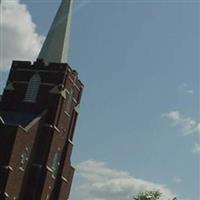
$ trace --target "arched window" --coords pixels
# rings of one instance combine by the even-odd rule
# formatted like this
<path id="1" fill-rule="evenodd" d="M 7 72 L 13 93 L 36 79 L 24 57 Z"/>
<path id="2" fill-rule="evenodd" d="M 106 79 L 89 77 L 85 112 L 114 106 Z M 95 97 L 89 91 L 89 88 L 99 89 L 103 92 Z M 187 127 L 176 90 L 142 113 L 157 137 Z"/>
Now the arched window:
<path id="1" fill-rule="evenodd" d="M 29 151 L 28 147 L 26 147 L 24 152 L 21 154 L 20 159 L 20 164 L 19 169 L 23 171 L 24 171 L 25 168 L 27 164 L 29 157 Z"/>
<path id="2" fill-rule="evenodd" d="M 66 111 L 69 115 L 71 112 L 72 105 L 73 99 L 73 93 L 74 93 L 72 89 L 71 89 L 67 97 L 66 104 Z"/>
<path id="3" fill-rule="evenodd" d="M 60 164 L 61 154 L 60 148 L 59 147 L 55 154 L 53 159 L 52 166 L 53 173 L 52 176 L 55 177 L 56 177 L 57 172 Z"/>
<path id="4" fill-rule="evenodd" d="M 39 89 L 40 84 L 41 80 L 40 75 L 39 77 L 39 73 L 38 75 L 37 73 L 33 75 L 30 80 L 28 85 L 25 97 L 25 100 L 23 101 L 31 102 L 35 102 L 36 100 Z"/>

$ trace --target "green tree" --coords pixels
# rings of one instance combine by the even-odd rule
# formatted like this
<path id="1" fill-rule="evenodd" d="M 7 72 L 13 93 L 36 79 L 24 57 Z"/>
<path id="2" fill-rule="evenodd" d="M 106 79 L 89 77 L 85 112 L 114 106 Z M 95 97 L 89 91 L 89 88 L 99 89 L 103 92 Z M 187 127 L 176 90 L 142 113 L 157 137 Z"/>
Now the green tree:
<path id="1" fill-rule="evenodd" d="M 158 191 L 147 191 L 145 192 L 141 192 L 136 196 L 132 198 L 135 200 L 157 200 L 161 197 L 161 193 Z"/>
<path id="2" fill-rule="evenodd" d="M 137 196 L 133 197 L 134 200 L 159 200 L 162 195 L 159 191 L 148 191 L 144 192 L 140 192 Z M 175 196 L 172 200 L 178 200 Z"/>

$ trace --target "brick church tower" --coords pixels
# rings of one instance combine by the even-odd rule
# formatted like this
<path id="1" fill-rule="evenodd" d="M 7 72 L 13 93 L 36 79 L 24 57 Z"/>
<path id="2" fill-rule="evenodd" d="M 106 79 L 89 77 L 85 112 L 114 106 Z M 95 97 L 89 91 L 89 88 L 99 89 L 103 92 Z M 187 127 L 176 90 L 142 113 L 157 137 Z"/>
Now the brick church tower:
<path id="1" fill-rule="evenodd" d="M 72 153 L 74 132 L 76 124 L 83 85 L 79 79 L 76 71 L 71 69 L 67 62 L 67 54 L 71 12 L 72 0 L 62 0 L 61 4 L 36 62 L 32 63 L 27 61 L 13 61 L 7 83 L 0 101 L 0 200 L 8 199 L 31 200 L 68 200 L 74 172 L 70 159 Z"/>

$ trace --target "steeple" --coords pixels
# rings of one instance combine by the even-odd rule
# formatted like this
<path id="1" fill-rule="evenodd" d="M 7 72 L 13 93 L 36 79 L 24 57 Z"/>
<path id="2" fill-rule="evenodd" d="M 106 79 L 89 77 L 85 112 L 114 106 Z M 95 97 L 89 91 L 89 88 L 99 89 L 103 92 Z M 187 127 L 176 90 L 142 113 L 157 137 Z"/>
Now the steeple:
<path id="1" fill-rule="evenodd" d="M 39 59 L 43 59 L 46 62 L 66 63 L 67 61 L 69 44 L 70 26 L 72 7 L 72 1 L 74 0 L 62 0 L 61 4 L 59 8 L 52 24 L 45 41 L 42 47 L 38 57 Z"/>
<path id="2" fill-rule="evenodd" d="M 0 102 L 0 200 L 8 199 L 32 200 L 41 199 L 60 200 L 69 199 L 74 172 L 74 169 L 71 163 L 71 157 L 73 146 L 73 141 L 74 133 L 79 113 L 78 109 L 80 102 L 83 89 L 83 85 L 79 79 L 78 73 L 67 64 L 67 49 L 69 45 L 68 40 L 69 35 L 72 0 L 62 0 L 62 2 L 45 41 L 38 58 L 36 62 L 22 61 L 13 61 L 10 74 Z"/>

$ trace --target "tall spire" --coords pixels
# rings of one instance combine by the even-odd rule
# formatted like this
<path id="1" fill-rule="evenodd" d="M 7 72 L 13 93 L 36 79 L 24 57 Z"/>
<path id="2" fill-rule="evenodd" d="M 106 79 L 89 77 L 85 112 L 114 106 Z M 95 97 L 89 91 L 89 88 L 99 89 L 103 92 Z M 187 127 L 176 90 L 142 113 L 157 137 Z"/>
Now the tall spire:
<path id="1" fill-rule="evenodd" d="M 45 41 L 42 47 L 38 57 L 39 59 L 43 59 L 46 63 L 47 62 L 66 63 L 67 61 L 68 52 L 69 44 L 70 26 L 72 7 L 72 1 L 74 0 L 62 0 L 61 4 L 59 8 L 52 24 Z"/>

